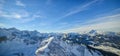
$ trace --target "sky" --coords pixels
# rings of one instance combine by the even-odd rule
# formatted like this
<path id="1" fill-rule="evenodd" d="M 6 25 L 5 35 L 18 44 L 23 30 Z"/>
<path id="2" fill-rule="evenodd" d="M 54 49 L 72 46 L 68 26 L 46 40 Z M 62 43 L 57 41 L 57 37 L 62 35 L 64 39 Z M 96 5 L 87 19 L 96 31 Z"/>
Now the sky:
<path id="1" fill-rule="evenodd" d="M 7 28 L 15 27 L 16 28 L 22 30 L 38 30 L 40 32 L 78 32 L 92 30 L 92 29 L 104 31 L 111 31 L 120 32 L 120 0 L 0 0 L 0 27 Z"/>

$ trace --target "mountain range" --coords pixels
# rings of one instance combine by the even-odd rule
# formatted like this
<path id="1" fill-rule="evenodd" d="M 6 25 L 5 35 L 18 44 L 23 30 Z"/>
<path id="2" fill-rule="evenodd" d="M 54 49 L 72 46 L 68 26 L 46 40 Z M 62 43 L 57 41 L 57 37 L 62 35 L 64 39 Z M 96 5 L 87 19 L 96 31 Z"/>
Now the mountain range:
<path id="1" fill-rule="evenodd" d="M 88 32 L 84 33 L 53 33 L 41 33 L 35 30 L 36 31 L 30 31 L 24 30 L 22 31 L 15 28 L 0 28 L 0 56 L 120 56 L 120 33 L 112 32 L 101 32 L 96 30 L 92 30 Z"/>

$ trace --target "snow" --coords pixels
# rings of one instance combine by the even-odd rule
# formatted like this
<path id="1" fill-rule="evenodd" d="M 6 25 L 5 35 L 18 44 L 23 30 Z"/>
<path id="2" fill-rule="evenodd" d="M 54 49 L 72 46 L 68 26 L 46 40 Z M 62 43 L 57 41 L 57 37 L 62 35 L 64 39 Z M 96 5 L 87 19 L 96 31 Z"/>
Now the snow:
<path id="1" fill-rule="evenodd" d="M 81 55 L 81 53 L 77 50 L 78 46 L 76 46 L 71 50 L 72 52 L 73 53 L 78 56 L 79 55 Z"/>
<path id="2" fill-rule="evenodd" d="M 43 41 L 43 44 L 45 44 L 45 45 L 41 47 L 36 50 L 35 54 L 38 56 L 40 55 L 40 52 L 44 51 L 48 46 L 50 44 L 54 37 L 50 37 L 49 39 Z M 47 41 L 47 44 L 44 43 L 46 43 Z"/>
<path id="3" fill-rule="evenodd" d="M 6 36 L 8 38 L 7 41 L 4 41 L 0 43 L 0 56 L 17 56 L 15 55 L 20 56 L 20 55 L 27 56 L 37 56 L 35 55 L 40 56 L 100 56 L 102 55 L 98 55 L 99 51 L 95 50 L 94 52 L 92 49 L 90 53 L 89 49 L 84 44 L 72 43 L 73 40 L 70 41 L 70 40 L 63 40 L 63 38 L 66 38 L 70 36 L 71 39 L 73 38 L 77 38 L 74 36 L 78 36 L 80 37 L 76 39 L 75 40 L 80 41 L 79 38 L 84 38 L 86 39 L 80 39 L 86 42 L 91 39 L 88 37 L 91 36 L 91 37 L 99 33 L 95 30 L 92 30 L 91 32 L 81 35 L 83 34 L 73 33 L 64 34 L 60 33 L 40 33 L 36 31 L 21 31 L 14 28 L 6 29 L 1 29 L 0 27 L 0 37 L 2 36 Z M 118 54 L 119 52 L 120 54 L 120 50 L 119 49 L 115 49 L 111 47 L 105 46 L 96 46 L 90 45 L 92 46 L 99 49 L 103 49 L 106 50 L 111 51 Z M 108 35 L 112 34 L 113 37 L 116 34 L 114 33 L 108 33 L 110 34 L 106 34 Z M 97 43 L 95 42 L 91 40 L 91 41 L 88 42 L 95 44 Z M 100 38 L 104 38 L 101 36 L 97 37 Z M 33 44 L 30 43 L 33 42 L 35 41 L 35 43 Z M 110 38 L 106 39 L 109 40 L 109 39 Z M 25 44 L 28 43 L 30 44 Z"/>
<path id="4" fill-rule="evenodd" d="M 50 53 L 52 51 L 51 48 L 53 45 L 54 44 L 51 44 L 53 43 L 59 44 L 57 45 L 59 46 L 60 45 L 61 48 L 60 48 L 62 51 L 61 47 L 62 48 L 64 48 L 63 53 L 64 51 L 65 55 L 73 55 L 73 54 L 77 56 L 84 56 L 82 55 L 89 56 L 87 55 L 92 56 L 94 56 L 92 55 L 99 56 L 98 54 L 93 52 L 93 55 L 89 52 L 91 51 L 88 51 L 88 50 L 85 46 L 76 44 L 71 44 L 67 43 L 62 40 L 58 40 L 57 38 L 53 38 L 55 39 L 53 40 L 52 36 L 51 38 L 49 38 L 46 40 L 42 41 L 41 45 L 42 43 L 42 46 L 36 50 L 36 55 L 39 56 L 49 56 L 47 53 L 48 51 L 50 54 L 50 56 L 59 56 L 58 54 L 59 52 L 58 53 L 54 54 Z M 54 49 L 58 48 L 56 47 L 54 47 Z M 64 54 L 60 54 L 63 56 L 64 56 Z M 46 53 L 42 53 L 42 52 L 46 52 Z M 53 42 L 51 43 L 51 41 Z M 59 51 L 59 49 L 57 50 Z M 49 47 L 48 48 L 48 46 L 49 46 Z M 49 50 L 49 48 L 50 48 L 50 49 Z M 58 51 L 56 51 L 56 52 L 57 52 Z M 40 54 L 41 53 L 43 54 Z M 54 51 L 55 51 L 55 50 L 54 50 Z"/>
<path id="5" fill-rule="evenodd" d="M 118 54 L 120 56 L 120 50 L 109 46 L 105 46 L 101 45 L 100 46 L 96 46 L 93 48 L 102 49 L 103 50 L 112 52 Z M 93 46 L 92 45 L 92 47 L 93 47 Z"/>
<path id="6" fill-rule="evenodd" d="M 0 56 L 10 56 L 17 55 L 21 53 L 26 56 L 35 56 L 34 53 L 37 48 L 38 44 L 30 45 L 26 45 L 23 41 L 22 39 L 14 39 L 13 41 L 9 41 L 0 43 L 0 48 L 1 52 L 0 50 Z"/>

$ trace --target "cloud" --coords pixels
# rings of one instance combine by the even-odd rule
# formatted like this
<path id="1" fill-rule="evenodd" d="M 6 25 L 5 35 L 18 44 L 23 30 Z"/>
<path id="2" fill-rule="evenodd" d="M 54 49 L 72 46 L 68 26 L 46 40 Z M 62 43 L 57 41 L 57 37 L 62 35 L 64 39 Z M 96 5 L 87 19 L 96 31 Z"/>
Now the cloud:
<path id="1" fill-rule="evenodd" d="M 20 23 L 25 23 L 30 22 L 34 20 L 39 18 L 40 19 L 47 18 L 45 16 L 40 14 L 38 12 L 30 15 L 28 13 L 28 17 L 26 14 L 27 17 L 23 17 Z"/>
<path id="2" fill-rule="evenodd" d="M 14 18 L 19 19 L 23 16 L 20 16 L 22 15 L 16 14 L 15 13 Z"/>
<path id="3" fill-rule="evenodd" d="M 68 16 L 73 15 L 75 14 L 83 11 L 87 9 L 85 8 L 87 8 L 98 1 L 99 0 L 94 0 L 90 2 L 78 7 L 75 9 L 67 13 L 63 16 L 61 17 L 63 18 Z"/>
<path id="4" fill-rule="evenodd" d="M 4 6 L 6 1 L 4 0 L 0 0 L 0 17 L 9 18 L 17 18 L 21 17 L 17 14 L 16 15 L 5 11 Z"/>
<path id="5" fill-rule="evenodd" d="M 87 25 L 80 25 L 76 27 L 69 29 L 63 31 L 66 32 L 78 32 L 89 31 L 93 29 L 97 30 L 106 31 L 110 31 L 119 32 L 120 30 L 119 31 L 120 28 L 119 23 L 120 25 L 120 21 L 119 17 L 120 19 L 120 14 L 116 14 L 116 15 L 107 16 L 101 17 L 99 19 L 88 21 Z M 86 24 L 86 23 L 85 22 L 85 24 Z"/>
<path id="6" fill-rule="evenodd" d="M 26 11 L 17 11 L 19 12 L 15 11 L 14 12 L 8 11 L 9 12 L 3 11 L 1 9 L 0 13 L 0 17 L 3 17 L 7 19 L 21 19 L 25 18 L 29 16 L 29 13 Z"/>
<path id="7" fill-rule="evenodd" d="M 98 2 L 100 0 L 92 0 L 92 1 L 87 3 L 80 6 L 74 7 L 76 8 L 71 8 L 70 11 L 68 10 L 69 11 L 62 16 L 56 19 L 53 23 L 55 23 L 66 17 L 79 13 L 83 11 L 87 10 L 87 8 L 88 8 L 92 5 Z M 101 1 L 102 1 L 103 0 L 101 0 Z"/>
<path id="8" fill-rule="evenodd" d="M 25 7 L 25 4 L 20 1 L 21 0 L 16 0 L 16 5 Z"/>
<path id="9" fill-rule="evenodd" d="M 0 10 L 0 17 L 4 18 L 5 19 L 9 19 L 13 20 L 18 23 L 26 23 L 34 20 L 40 18 L 41 19 L 42 18 L 46 18 L 46 16 L 42 15 L 38 12 L 34 13 L 30 13 L 23 9 L 24 10 L 16 11 L 6 11 Z"/>
<path id="10" fill-rule="evenodd" d="M 23 10 L 16 11 L 6 10 L 4 7 L 6 1 L 4 0 L 0 0 L 0 17 L 2 17 L 8 19 L 21 19 L 27 17 L 28 17 L 28 12 L 23 9 Z M 25 6 L 25 4 L 24 4 L 19 0 L 14 0 L 16 1 L 16 5 L 21 6 Z"/>
<path id="11" fill-rule="evenodd" d="M 116 14 L 114 15 L 105 16 L 97 18 L 96 18 L 92 20 L 90 20 L 82 24 L 89 24 L 100 23 L 108 21 L 120 21 L 119 16 L 120 18 L 120 14 Z"/>
<path id="12" fill-rule="evenodd" d="M 23 17 L 19 14 L 3 14 L 0 16 L 10 19 L 19 19 Z"/>
<path id="13" fill-rule="evenodd" d="M 1 23 L 0 22 L 0 27 L 5 27 L 5 24 Z"/>

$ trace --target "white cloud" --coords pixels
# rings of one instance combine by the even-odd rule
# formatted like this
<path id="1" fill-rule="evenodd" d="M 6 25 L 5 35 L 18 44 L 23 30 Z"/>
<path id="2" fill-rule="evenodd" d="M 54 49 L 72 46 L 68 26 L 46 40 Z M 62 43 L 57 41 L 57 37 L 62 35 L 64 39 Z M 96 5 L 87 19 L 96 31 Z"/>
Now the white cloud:
<path id="1" fill-rule="evenodd" d="M 43 16 L 37 13 L 35 13 L 33 14 L 28 16 L 22 19 L 21 23 L 26 23 L 34 20 L 39 18 L 40 19 L 45 18 L 45 16 Z"/>
<path id="2" fill-rule="evenodd" d="M 94 0 L 90 2 L 81 6 L 80 6 L 69 12 L 63 16 L 62 17 L 62 18 L 75 14 L 83 11 L 87 9 L 85 8 L 87 8 L 98 1 L 99 0 Z"/>
<path id="3" fill-rule="evenodd" d="M 22 16 L 18 14 L 16 14 L 13 16 L 17 19 L 20 19 Z"/>
<path id="4" fill-rule="evenodd" d="M 37 13 L 32 14 L 24 10 L 16 11 L 8 11 L 8 12 L 0 10 L 0 17 L 3 17 L 5 19 L 10 19 L 16 21 L 18 23 L 26 23 L 34 20 L 40 18 L 41 19 L 42 18 L 46 18 L 46 17 L 37 12 Z"/>
<path id="5" fill-rule="evenodd" d="M 23 6 L 24 8 L 25 4 L 23 4 L 20 0 L 16 0 L 16 5 L 21 6 Z"/>
<path id="6" fill-rule="evenodd" d="M 78 32 L 89 31 L 93 29 L 104 31 L 109 31 L 120 32 L 119 28 L 120 30 L 120 14 L 116 14 L 116 15 L 109 16 L 101 17 L 99 19 L 88 21 L 87 25 L 80 25 L 76 27 L 69 29 L 63 31 L 67 32 Z M 85 22 L 85 24 L 86 24 L 86 23 Z"/>
<path id="7" fill-rule="evenodd" d="M 0 16 L 10 19 L 20 19 L 22 16 L 18 14 L 3 14 Z"/>
<path id="8" fill-rule="evenodd" d="M 0 17 L 3 17 L 7 19 L 21 19 L 29 16 L 28 13 L 29 12 L 23 11 L 19 13 L 20 12 L 10 12 L 0 11 Z"/>
<path id="9" fill-rule="evenodd" d="M 91 20 L 88 21 L 82 24 L 91 24 L 94 23 L 92 24 L 96 23 L 100 23 L 108 21 L 120 21 L 119 16 L 120 18 L 120 14 L 114 14 L 116 15 L 112 15 L 101 17 Z"/>
<path id="10" fill-rule="evenodd" d="M 5 24 L 1 23 L 0 22 L 0 27 L 5 27 Z"/>

